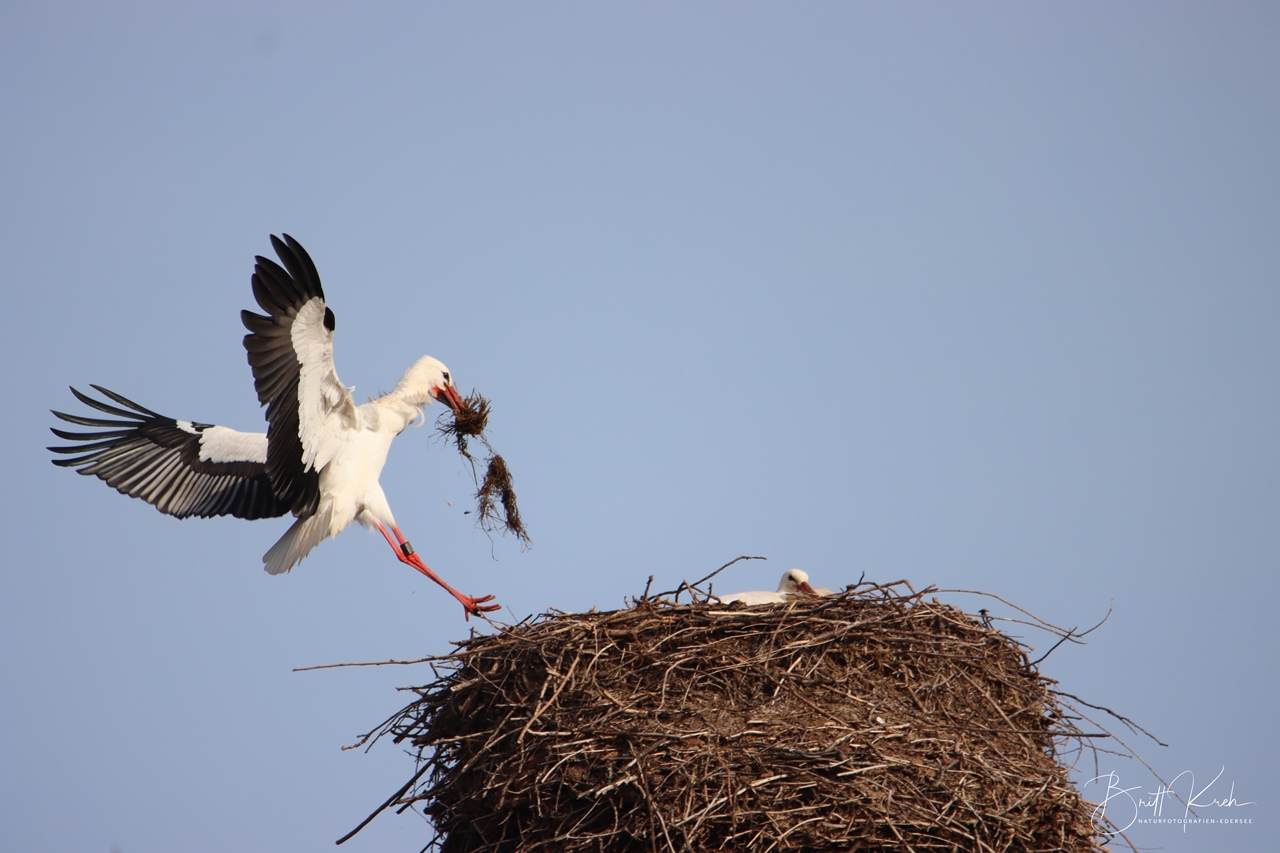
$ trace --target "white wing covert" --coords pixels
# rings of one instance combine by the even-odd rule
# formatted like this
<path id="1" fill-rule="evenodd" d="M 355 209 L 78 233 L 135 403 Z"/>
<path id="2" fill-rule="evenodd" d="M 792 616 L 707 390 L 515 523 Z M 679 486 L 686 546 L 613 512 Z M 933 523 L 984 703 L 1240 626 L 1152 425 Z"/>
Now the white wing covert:
<path id="1" fill-rule="evenodd" d="M 298 413 L 303 466 L 317 472 L 331 461 L 343 442 L 343 433 L 358 428 L 358 418 L 352 392 L 338 379 L 332 356 L 333 330 L 325 326 L 326 308 L 322 297 L 312 297 L 297 313 L 292 325 L 291 338 L 300 366 L 298 386 Z"/>
<path id="2" fill-rule="evenodd" d="M 344 430 L 355 428 L 359 418 L 350 391 L 342 385 L 333 366 L 332 347 L 335 316 L 325 304 L 323 291 L 314 263 L 298 242 L 286 234 L 282 238 L 270 237 L 283 266 L 258 255 L 252 280 L 254 296 L 266 316 L 243 310 L 242 321 L 250 333 L 243 338 L 260 403 L 267 407 L 268 441 L 267 471 L 277 498 L 299 518 L 315 514 L 319 503 L 318 470 L 332 458 Z"/>

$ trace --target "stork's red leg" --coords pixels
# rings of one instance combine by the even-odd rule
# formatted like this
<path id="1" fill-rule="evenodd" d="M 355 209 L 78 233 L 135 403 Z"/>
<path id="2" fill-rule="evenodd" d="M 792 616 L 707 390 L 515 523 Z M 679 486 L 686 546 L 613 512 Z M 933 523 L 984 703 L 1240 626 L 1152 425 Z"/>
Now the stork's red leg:
<path id="1" fill-rule="evenodd" d="M 495 597 L 491 595 L 475 598 L 462 594 L 448 584 L 428 567 L 414 551 L 399 529 L 392 524 L 395 540 L 380 522 L 376 522 L 378 528 L 386 539 L 400 561 L 412 567 L 445 589 L 463 605 L 467 620 L 470 615 L 499 610 L 501 605 L 484 605 Z"/>

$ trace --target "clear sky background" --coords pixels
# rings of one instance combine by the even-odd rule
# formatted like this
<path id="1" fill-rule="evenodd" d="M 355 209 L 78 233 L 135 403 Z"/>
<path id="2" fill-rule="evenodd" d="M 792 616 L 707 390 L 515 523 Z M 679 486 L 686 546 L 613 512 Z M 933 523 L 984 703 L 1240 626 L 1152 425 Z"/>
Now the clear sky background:
<path id="1" fill-rule="evenodd" d="M 51 409 L 77 410 L 66 386 L 99 383 L 167 415 L 256 430 L 263 424 L 240 342 L 254 254 L 270 254 L 269 233 L 290 232 L 312 252 L 337 319 L 336 364 L 360 400 L 390 388 L 413 359 L 430 353 L 495 402 L 488 435 L 510 464 L 533 549 L 474 529 L 469 473 L 428 428 L 400 436 L 382 480 L 398 521 L 429 564 L 470 594 L 496 593 L 511 619 L 547 609 L 617 608 L 653 574 L 664 589 L 746 553 L 770 558 L 726 572 L 721 589 L 770 589 L 791 565 L 831 588 L 859 578 L 991 591 L 1068 628 L 1114 613 L 1085 646 L 1059 648 L 1043 667 L 1065 690 L 1131 715 L 1170 745 L 1133 742 L 1164 777 L 1192 771 L 1198 789 L 1225 767 L 1213 795 L 1257 803 L 1204 814 L 1253 818 L 1248 826 L 1135 827 L 1134 841 L 1175 851 L 1280 850 L 1280 758 L 1275 720 L 1280 489 L 1280 7 L 1273 3 L 869 4 L 85 4 L 7 2 L 0 7 L 0 341 L 8 403 L 0 411 L 4 473 L 0 602 L 0 851 L 325 851 L 409 777 L 413 763 L 395 747 L 340 751 L 407 701 L 394 688 L 430 680 L 421 666 L 290 672 L 296 666 L 441 654 L 470 628 L 458 605 L 359 528 L 323 545 L 288 576 L 266 576 L 259 561 L 288 521 L 176 520 L 49 463 Z M 430 836 L 421 817 L 385 815 L 343 849 L 417 851 Z M 1140 764 L 1103 757 L 1125 786 L 1156 786 Z"/>

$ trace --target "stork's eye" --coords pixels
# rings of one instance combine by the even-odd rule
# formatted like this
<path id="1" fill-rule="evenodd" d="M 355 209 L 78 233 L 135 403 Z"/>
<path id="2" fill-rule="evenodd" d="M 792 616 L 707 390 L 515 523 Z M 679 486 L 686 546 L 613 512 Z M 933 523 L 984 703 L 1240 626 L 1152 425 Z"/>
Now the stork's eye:
<path id="1" fill-rule="evenodd" d="M 450 375 L 447 371 L 443 373 L 443 379 L 444 379 L 446 383 L 450 381 Z"/>

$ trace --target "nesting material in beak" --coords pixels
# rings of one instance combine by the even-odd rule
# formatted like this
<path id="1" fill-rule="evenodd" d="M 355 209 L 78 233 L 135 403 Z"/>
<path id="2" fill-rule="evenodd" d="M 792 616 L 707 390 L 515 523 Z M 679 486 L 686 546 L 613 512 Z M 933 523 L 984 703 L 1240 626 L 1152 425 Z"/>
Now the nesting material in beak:
<path id="1" fill-rule="evenodd" d="M 510 473 L 503 458 L 494 452 L 483 434 L 490 410 L 490 402 L 474 391 L 467 398 L 460 398 L 454 388 L 450 387 L 442 394 L 451 407 L 452 421 L 443 413 L 437 421 L 437 433 L 452 438 L 460 454 L 470 463 L 474 480 L 477 485 L 477 523 L 487 533 L 497 530 L 513 533 L 525 547 L 529 547 L 530 539 L 519 515 Z M 476 460 L 468 450 L 468 438 L 477 438 L 484 446 L 487 453 L 485 474 L 482 481 L 477 475 Z"/>
<path id="2" fill-rule="evenodd" d="M 478 394 L 474 389 L 468 397 L 462 399 L 451 385 L 442 395 L 453 416 L 452 421 L 446 421 L 447 416 L 443 415 L 437 421 L 437 430 L 447 438 L 452 438 L 459 451 L 469 459 L 467 448 L 467 438 L 481 435 L 486 427 L 490 408 L 490 401 Z"/>

